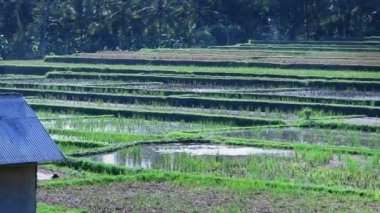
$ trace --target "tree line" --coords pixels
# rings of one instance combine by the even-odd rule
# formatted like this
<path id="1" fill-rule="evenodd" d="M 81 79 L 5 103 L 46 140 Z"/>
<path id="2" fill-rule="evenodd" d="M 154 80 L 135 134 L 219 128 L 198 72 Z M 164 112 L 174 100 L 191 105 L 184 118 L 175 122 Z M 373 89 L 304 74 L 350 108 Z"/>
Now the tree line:
<path id="1" fill-rule="evenodd" d="M 78 52 L 91 52 L 101 50 L 136 50 L 141 48 L 206 46 L 211 45 L 225 45 L 245 42 L 249 39 L 262 40 L 320 40 L 357 38 L 367 36 L 380 35 L 380 0 L 0 0 L 0 56 L 4 58 L 32 58 L 39 57 L 49 54 L 68 54 Z"/>

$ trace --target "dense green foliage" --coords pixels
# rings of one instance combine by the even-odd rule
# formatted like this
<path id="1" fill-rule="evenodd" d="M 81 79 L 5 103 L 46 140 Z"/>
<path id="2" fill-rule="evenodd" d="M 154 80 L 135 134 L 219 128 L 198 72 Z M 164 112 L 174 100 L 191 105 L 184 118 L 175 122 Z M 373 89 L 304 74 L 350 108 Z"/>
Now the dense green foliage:
<path id="1" fill-rule="evenodd" d="M 273 0 L 234 1 L 226 0 L 151 0 L 142 1 L 134 0 L 129 1 L 123 0 L 17 0 L 9 1 L 0 0 L 0 57 L 7 58 L 32 58 L 51 53 L 64 54 L 102 50 L 137 49 L 148 47 L 183 47 L 233 44 L 239 42 L 245 42 L 249 39 L 311 40 L 351 38 L 379 35 L 380 31 L 380 5 L 378 0 L 322 0 L 318 1 L 294 0 L 289 1 Z"/>

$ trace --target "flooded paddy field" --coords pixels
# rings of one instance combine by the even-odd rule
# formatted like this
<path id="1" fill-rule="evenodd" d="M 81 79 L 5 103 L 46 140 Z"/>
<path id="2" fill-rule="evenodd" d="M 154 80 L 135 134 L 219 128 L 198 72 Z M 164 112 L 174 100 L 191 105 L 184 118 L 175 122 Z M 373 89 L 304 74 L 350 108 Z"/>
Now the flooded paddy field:
<path id="1" fill-rule="evenodd" d="M 380 149 L 380 133 L 373 133 L 349 130 L 332 130 L 328 129 L 308 128 L 289 127 L 287 128 L 263 128 L 251 130 L 247 130 L 231 132 L 222 133 L 221 136 L 231 137 L 251 139 L 258 140 L 279 141 L 293 143 L 304 143 L 311 144 L 328 145 L 341 146 L 366 147 L 374 149 Z"/>
<path id="2" fill-rule="evenodd" d="M 309 184 L 326 184 L 330 186 L 341 186 L 365 189 L 370 189 L 379 190 L 380 186 L 378 182 L 380 179 L 380 160 L 379 156 L 359 156 L 342 154 L 338 155 L 331 152 L 295 150 L 267 149 L 243 146 L 234 146 L 218 144 L 205 144 L 201 143 L 197 144 L 192 143 L 186 144 L 175 143 L 173 144 L 156 144 L 140 145 L 110 153 L 96 155 L 87 157 L 92 160 L 114 165 L 123 166 L 133 169 L 156 169 L 168 171 L 193 172 L 240 178 L 249 178 L 276 181 L 282 181 Z M 376 176 L 366 177 L 367 172 L 375 174 Z M 353 171 L 357 176 L 351 176 Z M 346 179 L 349 175 L 352 179 Z M 363 178 L 367 180 L 362 183 Z"/>
<path id="3" fill-rule="evenodd" d="M 172 143 L 168 144 L 155 144 L 141 145 L 137 147 L 129 148 L 106 154 L 102 154 L 90 157 L 91 160 L 98 161 L 108 164 L 123 166 L 136 169 L 141 169 L 160 168 L 164 160 L 168 160 L 167 165 L 170 169 L 174 169 L 175 167 L 176 158 L 182 154 L 190 156 L 204 156 L 205 158 L 210 157 L 217 156 L 224 159 L 234 159 L 238 158 L 243 159 L 248 156 L 255 155 L 294 156 L 295 155 L 294 151 L 288 150 L 277 150 L 265 149 L 250 147 L 231 146 L 225 145 L 194 143 L 186 144 L 180 143 Z"/>

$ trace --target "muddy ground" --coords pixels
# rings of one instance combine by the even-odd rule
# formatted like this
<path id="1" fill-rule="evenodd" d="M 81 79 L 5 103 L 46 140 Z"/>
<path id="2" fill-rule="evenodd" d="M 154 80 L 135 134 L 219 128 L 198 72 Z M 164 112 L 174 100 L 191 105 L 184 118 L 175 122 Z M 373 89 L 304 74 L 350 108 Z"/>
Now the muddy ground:
<path id="1" fill-rule="evenodd" d="M 238 193 L 219 189 L 209 189 L 193 187 L 181 187 L 173 185 L 169 183 L 143 182 L 134 183 L 127 182 L 85 186 L 70 186 L 62 188 L 38 189 L 38 201 L 50 204 L 56 204 L 63 205 L 70 208 L 79 208 L 86 209 L 90 212 L 281 212 L 285 209 L 289 212 L 334 212 L 338 210 L 353 212 L 360 212 L 365 211 L 372 212 L 376 212 L 380 210 L 380 202 L 359 200 L 356 198 L 347 197 L 341 198 L 331 195 L 314 195 L 312 193 L 292 195 L 262 191 Z"/>

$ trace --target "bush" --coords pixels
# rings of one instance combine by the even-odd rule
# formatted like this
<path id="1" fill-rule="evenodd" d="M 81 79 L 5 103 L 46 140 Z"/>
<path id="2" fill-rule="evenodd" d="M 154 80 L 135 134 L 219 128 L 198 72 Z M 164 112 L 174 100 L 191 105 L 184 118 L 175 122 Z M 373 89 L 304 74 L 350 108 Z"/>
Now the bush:
<path id="1" fill-rule="evenodd" d="M 303 109 L 302 112 L 304 115 L 306 120 L 310 120 L 312 114 L 312 110 L 308 107 L 307 107 Z"/>

